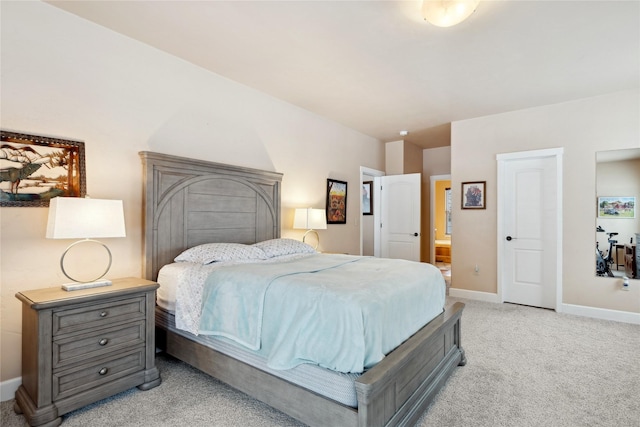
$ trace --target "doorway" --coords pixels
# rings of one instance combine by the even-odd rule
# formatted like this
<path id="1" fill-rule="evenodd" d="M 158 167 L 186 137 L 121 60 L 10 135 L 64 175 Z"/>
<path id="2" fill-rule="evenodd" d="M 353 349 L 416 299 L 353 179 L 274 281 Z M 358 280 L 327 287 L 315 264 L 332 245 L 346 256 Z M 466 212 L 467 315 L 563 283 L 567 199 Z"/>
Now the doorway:
<path id="1" fill-rule="evenodd" d="M 372 182 L 370 198 L 370 209 L 371 215 L 361 215 L 360 228 L 360 255 L 380 257 L 380 248 L 379 244 L 380 238 L 380 233 L 379 228 L 380 218 L 379 177 L 383 176 L 386 174 L 382 171 L 360 166 L 360 183 Z M 360 212 L 364 212 L 364 203 L 361 197 L 360 206 Z"/>
<path id="2" fill-rule="evenodd" d="M 559 311 L 562 299 L 562 166 L 563 148 L 502 154 L 497 155 L 498 165 L 498 294 L 501 301 L 554 309 Z"/>
<path id="3" fill-rule="evenodd" d="M 430 176 L 430 263 L 439 268 L 443 275 L 449 287 L 451 283 L 451 261 L 452 223 L 451 218 L 452 202 L 451 175 L 447 174 Z"/>
<path id="4" fill-rule="evenodd" d="M 360 223 L 360 255 L 393 258 L 399 258 L 420 261 L 420 234 L 421 184 L 420 174 L 410 174 L 386 176 L 383 171 L 368 168 L 360 166 L 360 172 L 361 184 L 363 192 L 360 203 L 361 218 Z M 371 182 L 369 200 L 365 202 L 364 198 L 365 194 L 364 187 L 365 182 Z M 369 205 L 370 210 L 363 210 L 364 205 Z M 383 186 L 386 190 L 383 197 L 382 190 Z M 369 211 L 370 215 L 365 215 L 364 211 Z"/>

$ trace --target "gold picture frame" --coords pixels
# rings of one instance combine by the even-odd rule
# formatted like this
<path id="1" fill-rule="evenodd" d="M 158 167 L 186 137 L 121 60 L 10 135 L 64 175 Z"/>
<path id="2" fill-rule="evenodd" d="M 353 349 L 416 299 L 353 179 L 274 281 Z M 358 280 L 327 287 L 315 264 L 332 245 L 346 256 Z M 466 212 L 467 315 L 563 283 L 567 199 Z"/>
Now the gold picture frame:
<path id="1" fill-rule="evenodd" d="M 51 199 L 59 196 L 70 197 L 84 197 L 86 193 L 85 152 L 84 142 L 8 131 L 0 130 L 1 137 L 0 152 L 0 207 L 47 207 Z"/>

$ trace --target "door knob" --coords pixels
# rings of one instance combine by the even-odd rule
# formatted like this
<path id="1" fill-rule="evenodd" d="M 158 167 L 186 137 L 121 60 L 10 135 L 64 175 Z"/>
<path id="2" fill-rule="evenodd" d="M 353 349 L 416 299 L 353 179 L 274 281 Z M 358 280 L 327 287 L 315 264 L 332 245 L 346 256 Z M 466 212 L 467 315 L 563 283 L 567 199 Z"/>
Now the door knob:
<path id="1" fill-rule="evenodd" d="M 506 239 L 507 241 L 511 241 L 512 239 L 516 239 L 511 237 L 512 236 L 507 236 Z"/>
<path id="2" fill-rule="evenodd" d="M 416 236 L 420 235 L 416 232 L 415 234 L 414 232 L 414 236 L 418 237 Z"/>

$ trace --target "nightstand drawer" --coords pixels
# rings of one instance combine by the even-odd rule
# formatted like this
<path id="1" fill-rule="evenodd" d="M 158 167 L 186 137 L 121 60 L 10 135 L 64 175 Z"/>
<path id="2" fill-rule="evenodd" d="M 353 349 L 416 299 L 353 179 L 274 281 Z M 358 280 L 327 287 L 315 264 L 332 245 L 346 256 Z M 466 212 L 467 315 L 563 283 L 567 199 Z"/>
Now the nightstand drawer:
<path id="1" fill-rule="evenodd" d="M 137 349 L 132 351 L 116 354 L 111 357 L 104 358 L 88 365 L 80 366 L 76 366 L 53 374 L 52 379 L 52 394 L 54 400 L 61 399 L 81 393 L 107 384 L 118 379 L 131 375 L 139 371 L 142 372 L 145 367 L 145 347 L 141 346 Z"/>
<path id="2" fill-rule="evenodd" d="M 145 319 L 145 300 L 144 296 L 116 301 L 111 301 L 99 304 L 94 304 L 75 309 L 55 311 L 53 314 L 53 335 L 55 336 L 78 331 L 99 328 L 117 323 L 141 319 Z"/>
<path id="3" fill-rule="evenodd" d="M 128 323 L 114 327 L 96 330 L 84 335 L 74 335 L 58 339 L 54 339 L 52 348 L 53 352 L 53 370 L 72 363 L 80 364 L 88 359 L 98 357 L 116 351 L 124 351 L 145 343 L 145 320 L 140 320 L 133 323 Z"/>

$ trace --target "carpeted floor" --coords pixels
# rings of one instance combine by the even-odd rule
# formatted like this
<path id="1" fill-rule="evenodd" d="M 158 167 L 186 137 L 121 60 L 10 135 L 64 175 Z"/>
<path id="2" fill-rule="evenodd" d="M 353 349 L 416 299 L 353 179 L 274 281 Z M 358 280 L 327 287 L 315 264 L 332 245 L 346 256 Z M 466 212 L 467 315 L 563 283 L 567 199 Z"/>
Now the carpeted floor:
<path id="1" fill-rule="evenodd" d="M 563 426 L 572 427 L 591 426 L 640 427 L 640 326 L 558 314 L 553 311 L 507 304 L 496 304 L 464 300 L 467 305 L 463 317 L 462 341 L 468 361 L 466 366 L 458 368 L 417 425 L 424 426 L 462 426 L 466 427 L 497 426 Z M 63 426 L 257 426 L 301 426 L 299 422 L 247 396 L 172 358 L 158 354 L 157 362 L 163 379 L 162 385 L 146 392 L 133 389 L 66 415 Z M 3 427 L 27 426 L 23 418 L 12 413 L 13 401 L 1 403 L 1 423 Z"/>

